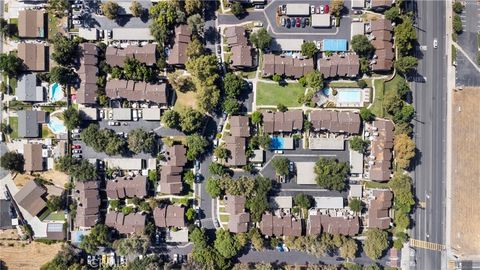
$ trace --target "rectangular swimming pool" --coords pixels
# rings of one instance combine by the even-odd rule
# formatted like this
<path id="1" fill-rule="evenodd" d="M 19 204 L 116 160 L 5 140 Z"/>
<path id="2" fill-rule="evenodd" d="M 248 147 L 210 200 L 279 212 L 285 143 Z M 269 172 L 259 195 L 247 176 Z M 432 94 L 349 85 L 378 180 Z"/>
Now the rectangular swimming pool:
<path id="1" fill-rule="evenodd" d="M 271 140 L 270 144 L 270 148 L 273 150 L 289 150 L 294 149 L 294 147 L 293 138 L 285 137 L 287 138 L 281 137 L 272 137 Z"/>
<path id="2" fill-rule="evenodd" d="M 338 90 L 337 99 L 338 103 L 361 103 L 362 101 L 362 89 L 357 89 L 353 88 L 351 89 L 336 89 Z"/>

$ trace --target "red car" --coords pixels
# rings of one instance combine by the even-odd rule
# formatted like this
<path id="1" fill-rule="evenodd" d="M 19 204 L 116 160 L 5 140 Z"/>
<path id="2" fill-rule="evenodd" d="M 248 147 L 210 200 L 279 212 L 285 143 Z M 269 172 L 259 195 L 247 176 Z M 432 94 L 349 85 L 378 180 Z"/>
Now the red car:
<path id="1" fill-rule="evenodd" d="M 300 27 L 301 23 L 301 20 L 298 16 L 296 19 L 296 27 Z"/>
<path id="2" fill-rule="evenodd" d="M 329 7 L 327 3 L 324 7 L 324 12 L 325 14 L 329 13 Z"/>
<path id="3" fill-rule="evenodd" d="M 72 149 L 80 149 L 81 147 L 81 145 L 75 144 L 76 145 L 72 145 Z"/>

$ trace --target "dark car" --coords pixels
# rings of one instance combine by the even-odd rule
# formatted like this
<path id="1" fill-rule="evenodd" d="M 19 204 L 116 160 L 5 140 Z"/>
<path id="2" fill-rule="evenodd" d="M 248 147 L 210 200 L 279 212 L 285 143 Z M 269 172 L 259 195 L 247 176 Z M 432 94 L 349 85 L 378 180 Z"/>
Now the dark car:
<path id="1" fill-rule="evenodd" d="M 343 261 L 346 259 L 339 257 L 338 257 L 334 260 L 339 261 Z"/>
<path id="2" fill-rule="evenodd" d="M 296 26 L 298 29 L 301 25 L 301 20 L 298 16 L 296 19 Z"/>
<path id="3" fill-rule="evenodd" d="M 289 164 L 288 168 L 290 172 L 294 172 L 294 162 L 290 161 Z"/>
<path id="4" fill-rule="evenodd" d="M 292 19 L 288 18 L 286 20 L 286 27 L 289 28 L 291 27 L 291 20 Z"/>
<path id="5" fill-rule="evenodd" d="M 305 25 L 308 26 L 310 25 L 309 19 L 307 18 L 305 18 Z"/>
<path id="6" fill-rule="evenodd" d="M 306 24 L 306 18 L 304 18 L 301 20 L 301 24 L 302 28 L 305 28 Z"/>

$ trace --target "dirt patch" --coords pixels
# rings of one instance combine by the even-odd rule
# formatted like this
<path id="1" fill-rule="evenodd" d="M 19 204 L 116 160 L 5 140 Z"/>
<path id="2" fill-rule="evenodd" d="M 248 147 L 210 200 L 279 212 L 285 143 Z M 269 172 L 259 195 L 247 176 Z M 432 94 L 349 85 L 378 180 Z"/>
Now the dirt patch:
<path id="1" fill-rule="evenodd" d="M 185 93 L 179 92 L 181 91 L 176 91 L 176 94 L 177 98 L 175 102 L 174 109 L 179 110 L 183 109 L 184 108 L 191 108 L 196 109 L 197 107 L 196 100 L 197 102 L 196 96 L 196 92 L 192 91 L 189 91 Z"/>
<path id="2" fill-rule="evenodd" d="M 49 245 L 44 244 L 36 242 L 28 243 L 18 241 L 16 242 L 11 242 L 10 245 L 4 243 L 0 248 L 0 260 L 4 261 L 7 268 L 10 269 L 34 270 L 39 269 L 42 265 L 51 260 L 58 252 L 61 248 L 62 244 L 60 243 Z"/>
<path id="3" fill-rule="evenodd" d="M 24 186 L 27 183 L 35 178 L 34 176 L 27 174 L 17 174 L 14 178 L 13 180 L 16 186 L 20 188 Z"/>
<path id="4" fill-rule="evenodd" d="M 0 230 L 0 243 L 1 241 L 2 240 L 16 240 L 20 239 L 20 238 L 16 229 L 7 229 L 5 230 Z"/>
<path id="5" fill-rule="evenodd" d="M 480 135 L 480 119 L 478 116 L 478 104 L 480 104 L 480 88 L 465 88 L 464 90 L 453 94 L 452 123 L 452 192 L 451 196 L 452 200 L 451 210 L 451 247 L 456 251 L 457 255 L 464 257 L 474 256 L 480 254 L 480 213 L 477 206 L 478 193 L 480 195 L 480 145 L 479 141 Z"/>
<path id="6" fill-rule="evenodd" d="M 52 183 L 56 186 L 61 187 L 63 188 L 68 181 L 69 176 L 66 174 L 62 172 L 54 170 L 50 170 L 45 172 L 40 173 L 41 178 L 42 178 Z"/>

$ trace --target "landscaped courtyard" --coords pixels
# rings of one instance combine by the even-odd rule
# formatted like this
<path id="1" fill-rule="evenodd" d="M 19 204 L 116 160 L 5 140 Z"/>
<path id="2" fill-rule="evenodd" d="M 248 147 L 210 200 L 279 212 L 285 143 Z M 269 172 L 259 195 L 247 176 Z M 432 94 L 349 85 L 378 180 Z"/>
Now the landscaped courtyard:
<path id="1" fill-rule="evenodd" d="M 298 97 L 305 93 L 305 88 L 298 83 L 289 83 L 285 85 L 280 85 L 274 82 L 270 83 L 264 82 L 257 82 L 257 87 L 256 106 L 277 106 L 278 104 L 282 104 L 288 107 L 294 107 L 303 106 L 298 101 Z"/>

